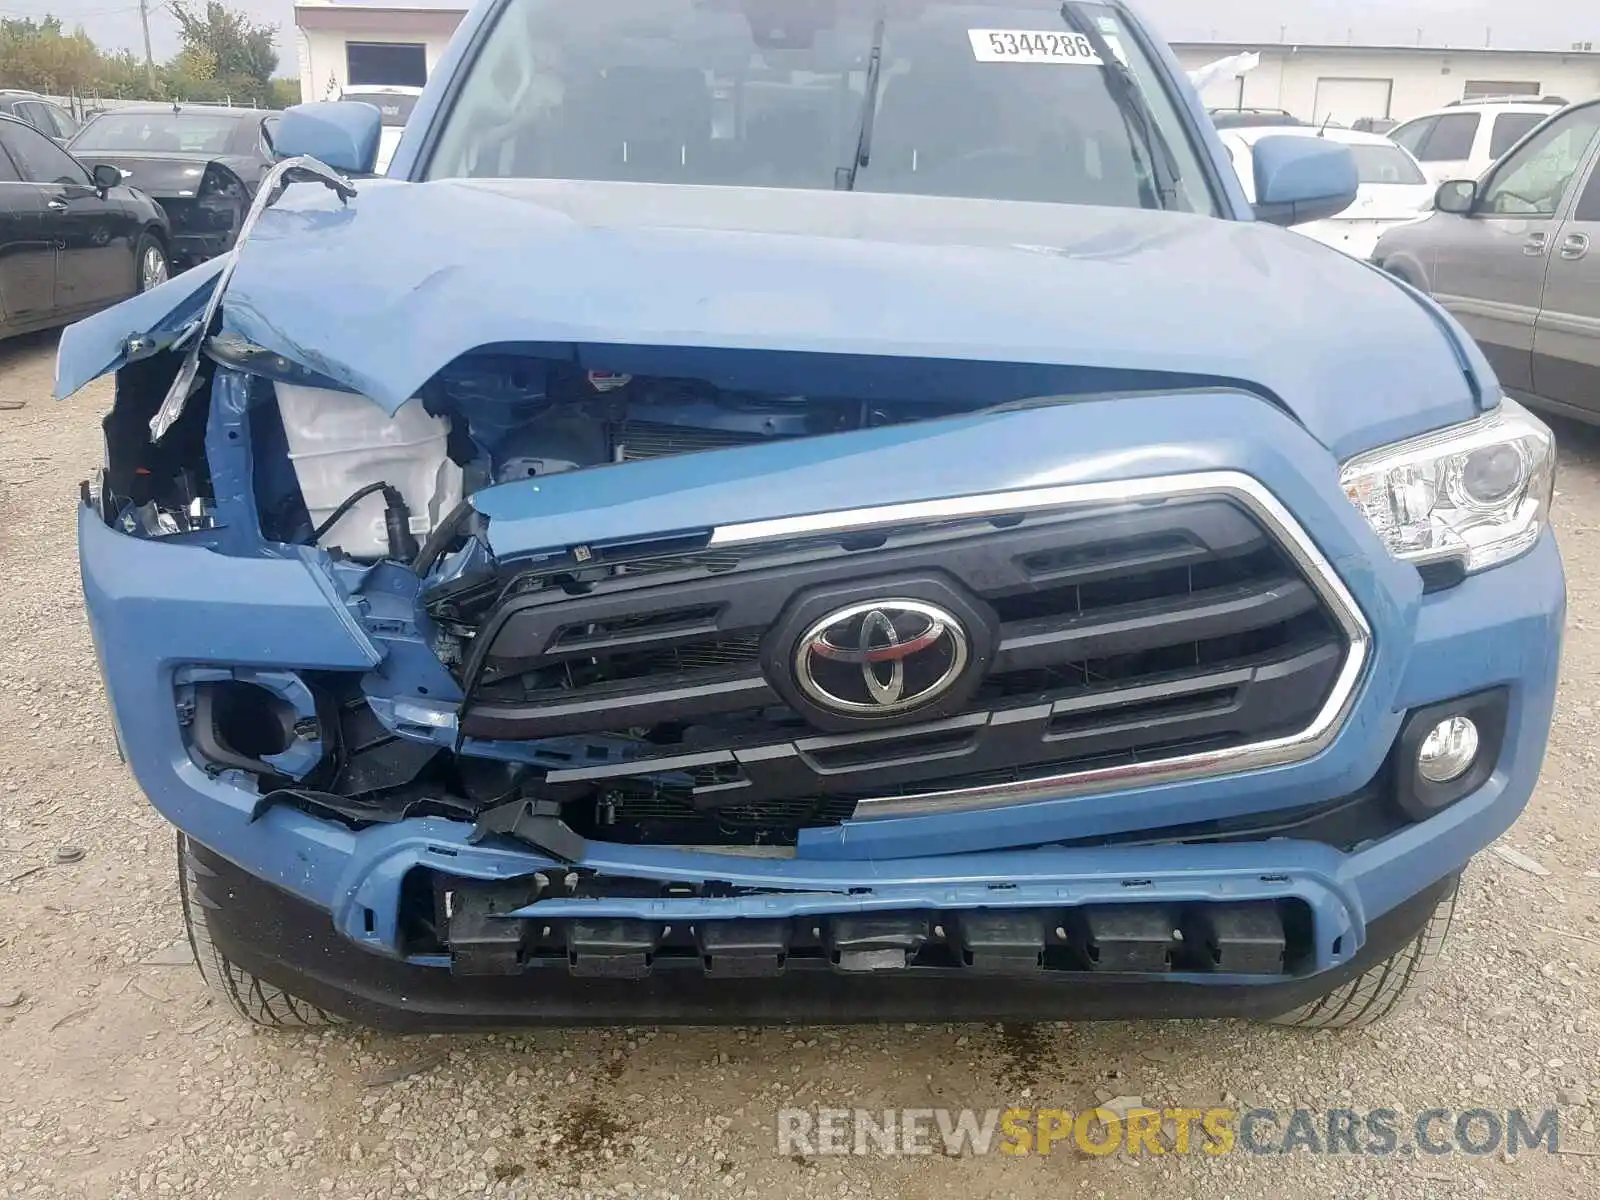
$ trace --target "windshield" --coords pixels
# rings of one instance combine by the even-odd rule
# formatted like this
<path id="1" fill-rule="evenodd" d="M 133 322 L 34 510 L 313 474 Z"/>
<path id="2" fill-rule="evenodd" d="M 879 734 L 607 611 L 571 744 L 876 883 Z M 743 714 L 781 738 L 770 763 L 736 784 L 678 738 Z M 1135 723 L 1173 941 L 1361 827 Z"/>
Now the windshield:
<path id="1" fill-rule="evenodd" d="M 107 114 L 95 118 L 80 132 L 73 145 L 74 152 L 99 150 L 110 151 L 192 152 L 213 154 L 226 152 L 237 126 L 238 118 L 222 115 L 165 112 L 167 113 Z"/>
<path id="2" fill-rule="evenodd" d="M 367 92 L 347 92 L 342 98 L 372 104 L 380 110 L 382 126 L 393 128 L 403 128 L 420 97 L 407 93 L 380 91 Z"/>
<path id="3" fill-rule="evenodd" d="M 478 55 L 470 58 L 454 105 L 446 115 L 425 177 L 551 178 L 891 192 L 944 196 L 1216 211 L 1187 128 L 1136 41 L 1111 8 L 1074 4 L 1076 33 L 1058 4 L 1026 0 L 748 0 L 506 0 Z M 881 48 L 869 139 L 860 138 L 879 16 Z M 1121 89 L 1095 43 L 1109 60 L 1125 63 L 1132 85 Z M 858 145 L 870 147 L 867 162 L 847 172 Z M 1132 109 L 1148 105 L 1148 121 Z"/>
<path id="4" fill-rule="evenodd" d="M 1364 184 L 1425 184 L 1426 180 L 1416 163 L 1399 147 L 1391 145 L 1363 144 L 1351 144 L 1349 148 L 1355 160 L 1359 183 Z"/>

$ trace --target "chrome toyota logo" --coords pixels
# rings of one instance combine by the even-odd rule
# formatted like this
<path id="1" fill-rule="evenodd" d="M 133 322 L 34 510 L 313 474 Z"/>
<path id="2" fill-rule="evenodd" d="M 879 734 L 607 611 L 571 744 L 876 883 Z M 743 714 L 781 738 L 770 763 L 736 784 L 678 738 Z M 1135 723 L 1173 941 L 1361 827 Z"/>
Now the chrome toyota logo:
<path id="1" fill-rule="evenodd" d="M 956 685 L 969 659 L 969 638 L 956 616 L 937 605 L 910 599 L 882 599 L 834 610 L 808 628 L 798 641 L 794 661 L 795 679 L 803 693 L 822 707 L 840 714 L 883 716 L 904 712 L 932 703 Z"/>

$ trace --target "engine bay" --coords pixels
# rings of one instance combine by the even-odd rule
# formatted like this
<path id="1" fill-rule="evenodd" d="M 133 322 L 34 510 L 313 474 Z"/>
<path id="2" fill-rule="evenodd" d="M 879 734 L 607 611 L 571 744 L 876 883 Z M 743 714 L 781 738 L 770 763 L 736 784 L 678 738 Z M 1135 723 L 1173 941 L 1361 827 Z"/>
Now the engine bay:
<path id="1" fill-rule="evenodd" d="M 482 654 L 484 625 L 513 602 L 563 609 L 565 599 L 702 583 L 767 566 L 707 550 L 706 531 L 680 533 L 619 553 L 581 546 L 497 557 L 475 498 L 492 489 L 520 489 L 537 515 L 545 477 L 632 470 L 638 464 L 908 424 L 1145 382 L 1116 374 L 1070 367 L 635 347 L 483 349 L 450 363 L 394 414 L 287 361 L 213 336 L 200 381 L 212 403 L 190 405 L 159 443 L 148 440 L 147 419 L 173 375 L 172 354 L 131 363 L 118 374 L 118 402 L 107 419 L 107 466 L 85 495 L 110 524 L 136 536 L 194 541 L 230 555 L 314 555 L 385 658 L 369 674 L 180 670 L 177 699 L 195 760 L 211 773 L 230 772 L 271 804 L 288 803 L 361 826 L 424 813 L 485 822 L 496 812 L 526 834 L 520 806 L 533 805 L 570 835 L 657 845 L 792 845 L 801 829 L 847 820 L 855 800 L 824 790 L 741 803 L 726 766 L 647 768 L 626 778 L 586 778 L 669 752 L 804 738 L 816 731 L 776 695 L 705 722 L 675 701 L 645 705 L 600 725 L 543 720 L 504 736 L 464 728 L 470 704 L 579 703 L 657 679 L 715 691 L 724 673 L 754 670 L 761 628 L 725 628 L 716 603 L 659 617 L 584 622 L 523 663 Z M 794 550 L 816 558 L 894 547 L 892 530 Z M 613 491 L 597 478 L 594 504 Z M 1049 683 L 1082 683 L 1082 670 Z"/>
<path id="2" fill-rule="evenodd" d="M 569 470 L 755 444 L 774 438 L 813 436 L 934 416 L 935 407 L 877 406 L 866 400 L 734 390 L 705 380 L 643 376 L 595 370 L 552 360 L 491 359 L 462 362 L 440 374 L 430 408 L 449 415 L 461 435 L 451 449 L 468 473 L 468 495 L 480 487 Z"/>

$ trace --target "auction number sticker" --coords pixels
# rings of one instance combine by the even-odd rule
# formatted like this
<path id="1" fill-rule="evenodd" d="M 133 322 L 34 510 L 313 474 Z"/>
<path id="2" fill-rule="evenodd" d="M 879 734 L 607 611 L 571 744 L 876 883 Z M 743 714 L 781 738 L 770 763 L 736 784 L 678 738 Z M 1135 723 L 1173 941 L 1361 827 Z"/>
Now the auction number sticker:
<path id="1" fill-rule="evenodd" d="M 1083 34 L 1040 31 L 976 29 L 967 31 L 976 60 L 982 62 L 1027 62 L 1101 66 L 1103 60 L 1096 54 L 1090 41 Z"/>

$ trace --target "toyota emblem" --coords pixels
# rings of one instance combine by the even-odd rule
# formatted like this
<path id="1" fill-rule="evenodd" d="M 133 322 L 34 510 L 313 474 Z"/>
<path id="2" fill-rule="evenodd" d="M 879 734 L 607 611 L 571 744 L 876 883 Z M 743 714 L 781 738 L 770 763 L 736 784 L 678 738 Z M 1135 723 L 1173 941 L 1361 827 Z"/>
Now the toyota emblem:
<path id="1" fill-rule="evenodd" d="M 969 638 L 960 621 L 948 610 L 920 600 L 882 599 L 837 609 L 812 624 L 795 644 L 794 676 L 802 692 L 821 707 L 839 714 L 881 716 L 903 713 L 933 703 L 957 684 L 969 659 Z"/>

